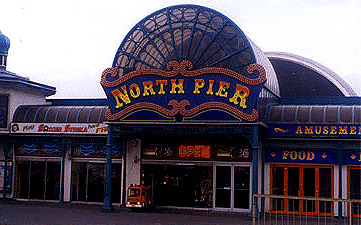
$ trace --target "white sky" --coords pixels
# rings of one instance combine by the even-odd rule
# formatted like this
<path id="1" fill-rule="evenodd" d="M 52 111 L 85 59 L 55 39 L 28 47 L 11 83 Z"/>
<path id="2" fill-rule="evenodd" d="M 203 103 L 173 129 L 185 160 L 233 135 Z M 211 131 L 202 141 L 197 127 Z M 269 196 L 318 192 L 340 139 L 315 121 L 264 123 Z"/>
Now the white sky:
<path id="1" fill-rule="evenodd" d="M 264 51 L 278 51 L 287 52 L 309 58 L 331 69 L 345 80 L 361 96 L 361 0 L 212 0 L 208 1 L 202 0 L 152 0 L 63 0 L 59 1 L 43 0 L 0 0 L 0 31 L 10 38 L 11 44 L 9 51 L 7 70 L 32 79 L 30 80 L 57 87 L 57 93 L 53 98 L 77 98 L 106 97 L 99 83 L 102 71 L 111 66 L 116 52 L 123 39 L 130 29 L 143 18 L 156 11 L 168 6 L 180 4 L 195 4 L 205 6 L 221 12 L 235 22 L 252 41 Z"/>

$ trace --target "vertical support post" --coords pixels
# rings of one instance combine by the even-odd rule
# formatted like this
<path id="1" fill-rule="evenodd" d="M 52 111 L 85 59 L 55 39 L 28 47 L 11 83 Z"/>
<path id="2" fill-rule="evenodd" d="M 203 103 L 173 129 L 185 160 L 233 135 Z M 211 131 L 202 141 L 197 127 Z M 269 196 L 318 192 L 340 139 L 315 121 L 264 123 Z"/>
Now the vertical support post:
<path id="1" fill-rule="evenodd" d="M 4 170 L 3 187 L 3 203 L 7 202 L 6 201 L 6 190 L 7 182 L 8 166 L 8 158 L 9 146 L 8 139 L 5 140 L 4 149 Z"/>
<path id="2" fill-rule="evenodd" d="M 62 137 L 61 150 L 61 155 L 62 159 L 61 164 L 61 181 L 60 190 L 59 203 L 62 204 L 64 203 L 64 185 L 65 187 L 64 181 L 65 163 L 66 147 L 65 143 L 65 139 L 63 138 Z"/>
<path id="3" fill-rule="evenodd" d="M 258 194 L 258 126 L 254 126 L 253 128 L 252 141 L 251 146 L 252 144 L 252 199 L 254 194 Z M 258 200 L 256 197 L 254 200 L 254 208 L 253 206 L 251 210 L 252 210 L 251 215 L 254 215 L 257 219 L 258 215 Z"/>
<path id="4" fill-rule="evenodd" d="M 107 155 L 106 174 L 106 185 L 105 189 L 104 202 L 102 207 L 102 211 L 105 212 L 112 212 L 114 209 L 112 205 L 111 196 L 111 176 L 112 168 L 111 170 L 112 162 L 112 152 L 113 132 L 113 125 L 108 124 L 107 146 Z"/>
<path id="5" fill-rule="evenodd" d="M 126 138 L 122 137 L 121 144 L 122 149 L 123 167 L 122 184 L 123 189 L 122 192 L 122 207 L 126 207 L 126 194 L 127 190 L 126 183 L 126 166 L 127 168 L 126 159 L 126 152 L 125 139 Z"/>
<path id="6" fill-rule="evenodd" d="M 342 199 L 342 191 L 343 193 L 342 184 L 342 178 L 343 180 L 342 173 L 342 163 L 343 159 L 342 148 L 342 144 L 343 143 L 339 142 L 338 157 L 339 175 L 339 182 L 338 180 L 339 186 L 339 194 L 338 198 L 341 199 Z M 342 217 L 342 202 L 339 202 L 338 205 L 338 218 L 341 219 Z"/>
<path id="7" fill-rule="evenodd" d="M 266 152 L 265 146 L 264 135 L 262 135 L 262 156 L 261 163 L 262 161 L 261 170 L 261 194 L 265 194 L 265 166 Z M 265 198 L 261 198 L 261 215 L 264 214 L 265 210 Z"/>

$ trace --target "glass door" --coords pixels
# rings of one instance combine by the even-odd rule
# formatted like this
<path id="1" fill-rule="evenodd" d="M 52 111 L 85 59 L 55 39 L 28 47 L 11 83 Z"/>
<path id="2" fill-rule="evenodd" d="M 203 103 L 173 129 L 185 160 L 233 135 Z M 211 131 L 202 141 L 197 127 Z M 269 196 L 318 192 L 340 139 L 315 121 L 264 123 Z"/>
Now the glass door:
<path id="1" fill-rule="evenodd" d="M 234 208 L 247 209 L 249 209 L 250 201 L 249 202 L 250 194 L 250 167 L 234 166 Z"/>
<path id="2" fill-rule="evenodd" d="M 361 167 L 348 167 L 348 199 L 352 199 L 361 200 Z M 353 203 L 351 209 L 354 216 L 355 217 L 361 218 L 361 204 L 359 203 Z M 350 206 L 348 206 L 348 212 L 350 216 Z"/>
<path id="3" fill-rule="evenodd" d="M 303 169 L 303 173 L 301 174 L 302 180 L 300 187 L 302 193 L 298 196 L 311 197 L 316 197 L 316 191 L 318 192 L 316 185 L 315 179 L 316 179 L 315 173 L 316 169 L 315 168 L 301 168 L 301 172 Z M 311 200 L 303 200 L 303 211 L 304 213 L 315 212 L 315 201 Z"/>
<path id="4" fill-rule="evenodd" d="M 216 197 L 215 206 L 217 207 L 226 208 L 230 208 L 231 206 L 231 166 L 217 166 L 216 169 Z"/>
<path id="5" fill-rule="evenodd" d="M 271 165 L 271 194 L 275 195 L 279 195 L 299 197 L 310 197 L 316 198 L 320 197 L 331 198 L 333 197 L 333 168 L 325 166 L 314 166 L 292 165 Z M 278 212 L 296 214 L 308 214 L 315 215 L 319 213 L 322 215 L 331 215 L 333 212 L 333 204 L 329 202 L 310 200 L 286 199 L 281 199 L 273 198 L 271 201 L 272 212 Z"/>
<path id="6" fill-rule="evenodd" d="M 215 167 L 215 207 L 219 208 L 234 209 L 250 209 L 250 166 L 236 166 L 238 165 L 226 166 L 221 165 Z"/>

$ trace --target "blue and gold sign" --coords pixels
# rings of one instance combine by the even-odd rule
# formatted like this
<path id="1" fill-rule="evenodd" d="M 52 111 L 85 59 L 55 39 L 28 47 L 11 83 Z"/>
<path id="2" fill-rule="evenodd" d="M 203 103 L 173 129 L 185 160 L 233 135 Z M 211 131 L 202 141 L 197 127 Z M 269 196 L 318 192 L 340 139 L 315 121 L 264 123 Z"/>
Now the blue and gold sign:
<path id="1" fill-rule="evenodd" d="M 317 163 L 334 164 L 338 162 L 337 158 L 335 157 L 333 153 L 326 151 L 322 151 L 302 150 L 267 150 L 266 153 L 266 161 L 269 162 L 286 162 L 307 163 Z"/>
<path id="2" fill-rule="evenodd" d="M 266 80 L 266 74 L 264 69 L 261 65 L 255 64 L 248 65 L 247 70 L 247 74 L 243 75 L 225 68 L 213 67 L 192 70 L 192 64 L 189 60 L 180 62 L 172 61 L 167 64 L 167 70 L 151 69 L 143 69 L 135 71 L 119 77 L 117 68 L 110 68 L 105 70 L 102 75 L 101 83 L 107 96 L 110 107 L 106 114 L 107 119 L 111 121 L 180 121 L 201 122 L 208 121 L 227 122 L 254 121 L 258 120 L 257 102 L 259 94 Z"/>
<path id="3" fill-rule="evenodd" d="M 268 136 L 271 137 L 333 137 L 354 138 L 361 138 L 361 125 L 343 124 L 268 124 Z"/>

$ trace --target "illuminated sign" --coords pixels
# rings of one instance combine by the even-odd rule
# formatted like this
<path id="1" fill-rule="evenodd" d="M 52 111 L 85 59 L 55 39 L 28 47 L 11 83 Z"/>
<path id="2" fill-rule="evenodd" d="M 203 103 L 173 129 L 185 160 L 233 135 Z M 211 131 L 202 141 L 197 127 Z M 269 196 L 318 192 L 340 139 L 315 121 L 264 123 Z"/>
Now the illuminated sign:
<path id="1" fill-rule="evenodd" d="M 183 145 L 181 146 L 178 147 L 179 157 L 184 158 L 200 158 L 209 159 L 211 156 L 211 150 L 210 152 L 211 147 L 210 146 L 202 145 L 194 145 L 196 146 L 190 145 L 186 145 L 188 146 Z"/>
<path id="2" fill-rule="evenodd" d="M 99 123 L 92 124 L 84 123 L 68 123 L 70 124 L 62 123 L 12 123 L 12 127 L 11 132 L 14 133 L 26 133 L 49 134 L 93 134 L 106 135 L 108 132 L 108 125 Z"/>
<path id="3" fill-rule="evenodd" d="M 250 147 L 239 144 L 240 145 L 233 144 L 229 146 L 223 145 L 218 145 L 178 144 L 145 144 L 142 149 L 142 156 L 144 159 L 175 160 L 194 160 L 205 161 L 209 160 L 222 161 L 227 161 L 250 162 L 251 160 Z"/>
<path id="4" fill-rule="evenodd" d="M 313 125 L 307 124 L 308 125 L 300 124 L 269 124 L 268 131 L 268 136 L 271 137 L 334 137 L 357 138 L 361 138 L 361 125 L 339 124 L 319 125 L 311 124 Z"/>
<path id="5" fill-rule="evenodd" d="M 328 151 L 320 151 L 300 150 L 267 150 L 266 155 L 266 161 L 269 162 L 287 162 L 308 163 L 331 163 L 333 164 L 338 162 L 337 158 L 334 155 L 334 154 Z"/>
<path id="6" fill-rule="evenodd" d="M 166 71 L 155 69 L 144 69 L 131 72 L 123 76 L 118 77 L 119 72 L 117 68 L 110 68 L 105 70 L 102 75 L 101 83 L 108 99 L 110 108 L 106 114 L 107 119 L 111 121 L 191 121 L 195 122 L 200 121 L 255 121 L 258 119 L 257 102 L 259 94 L 266 80 L 266 74 L 264 68 L 257 64 L 252 64 L 247 67 L 247 72 L 244 76 L 228 69 L 215 67 L 203 68 L 191 71 L 193 64 L 188 61 L 177 62 L 173 61 L 168 63 Z"/>

